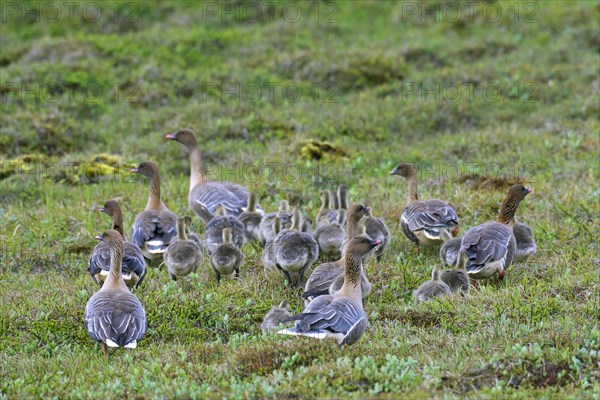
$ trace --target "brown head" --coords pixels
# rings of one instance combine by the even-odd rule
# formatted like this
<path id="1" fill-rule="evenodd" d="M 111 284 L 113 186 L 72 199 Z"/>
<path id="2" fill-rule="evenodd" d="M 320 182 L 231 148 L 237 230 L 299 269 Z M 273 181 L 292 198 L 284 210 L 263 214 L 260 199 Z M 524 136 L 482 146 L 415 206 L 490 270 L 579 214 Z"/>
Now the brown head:
<path id="1" fill-rule="evenodd" d="M 122 235 L 124 234 L 123 229 L 123 218 L 121 208 L 116 200 L 108 200 L 104 205 L 104 206 L 99 209 L 99 211 L 105 213 L 112 218 L 113 222 L 113 229 L 117 231 Z"/>
<path id="2" fill-rule="evenodd" d="M 218 205 L 215 210 L 214 216 L 226 216 L 226 208 L 222 205 Z"/>
<path id="3" fill-rule="evenodd" d="M 509 225 L 512 225 L 517 208 L 519 204 L 532 190 L 527 188 L 521 184 L 514 184 L 509 190 L 504 200 L 500 210 L 496 221 L 502 223 Z"/>
<path id="4" fill-rule="evenodd" d="M 320 193 L 321 209 L 324 209 L 329 208 L 329 192 L 327 191 L 321 191 Z"/>
<path id="5" fill-rule="evenodd" d="M 356 222 L 362 218 L 369 213 L 370 209 L 369 207 L 364 206 L 360 204 L 353 204 L 353 205 L 349 207 L 347 213 L 347 217 L 348 221 L 354 221 Z"/>
<path id="6" fill-rule="evenodd" d="M 245 210 L 248 212 L 256 212 L 257 197 L 256 193 L 252 192 L 251 191 L 248 195 L 247 209 Z"/>
<path id="7" fill-rule="evenodd" d="M 290 309 L 289 304 L 286 300 L 282 300 L 279 305 L 279 308 L 282 308 L 289 311 Z"/>
<path id="8" fill-rule="evenodd" d="M 289 202 L 286 200 L 281 200 L 280 202 L 279 209 L 277 209 L 281 212 L 282 211 L 288 211 L 289 209 Z"/>
<path id="9" fill-rule="evenodd" d="M 363 236 L 357 236 L 352 239 L 348 244 L 346 251 L 346 254 L 350 254 L 354 258 L 357 260 L 362 260 L 362 258 L 373 250 L 374 248 L 382 243 L 380 240 L 371 240 L 370 238 Z"/>
<path id="10" fill-rule="evenodd" d="M 180 217 L 177 221 L 177 231 L 178 239 L 183 240 L 187 240 L 186 229 L 186 218 L 184 217 Z"/>
<path id="11" fill-rule="evenodd" d="M 403 177 L 406 178 L 417 175 L 416 174 L 416 170 L 413 164 L 409 163 L 400 163 L 395 169 L 390 172 L 390 175 L 398 175 Z"/>
<path id="12" fill-rule="evenodd" d="M 151 161 L 146 161 L 141 163 L 140 163 L 138 167 L 132 169 L 131 172 L 136 173 L 138 173 L 142 175 L 152 179 L 152 178 L 159 177 L 159 169 L 156 163 L 155 163 Z"/>
<path id="13" fill-rule="evenodd" d="M 186 147 L 193 146 L 197 146 L 197 141 L 195 133 L 189 128 L 184 128 L 174 133 L 168 134 L 165 137 L 168 139 L 176 141 L 186 146 Z"/>
<path id="14" fill-rule="evenodd" d="M 433 268 L 432 273 L 432 281 L 440 281 L 440 267 L 441 266 L 437 265 Z"/>
<path id="15" fill-rule="evenodd" d="M 119 255 L 123 255 L 124 242 L 122 237 L 120 233 L 116 231 L 111 229 L 106 231 L 100 235 L 95 237 L 96 239 L 101 241 L 108 245 L 112 254 L 113 248 Z"/>

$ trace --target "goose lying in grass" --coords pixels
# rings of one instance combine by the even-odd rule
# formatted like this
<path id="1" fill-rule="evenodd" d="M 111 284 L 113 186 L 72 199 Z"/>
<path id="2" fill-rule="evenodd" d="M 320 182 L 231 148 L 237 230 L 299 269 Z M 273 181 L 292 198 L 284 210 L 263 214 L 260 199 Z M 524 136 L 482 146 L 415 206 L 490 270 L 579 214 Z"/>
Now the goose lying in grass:
<path id="1" fill-rule="evenodd" d="M 505 270 L 510 266 L 516 253 L 517 247 L 512 228 L 515 214 L 519 204 L 531 191 L 521 184 L 515 184 L 509 190 L 501 207 L 496 221 L 482 224 L 468 230 L 462 238 L 457 264 L 465 267 L 470 277 L 477 279 L 489 278 L 496 274 L 502 279 L 505 274 Z"/>
<path id="2" fill-rule="evenodd" d="M 232 232 L 231 228 L 226 228 L 222 230 L 223 242 L 218 245 L 216 249 L 212 254 L 210 260 L 218 282 L 220 282 L 222 276 L 229 276 L 235 273 L 235 277 L 239 278 L 240 274 L 240 266 L 244 257 L 240 249 L 232 242 Z"/>
<path id="3" fill-rule="evenodd" d="M 167 248 L 176 235 L 177 216 L 166 207 L 161 198 L 161 179 L 158 167 L 155 163 L 148 161 L 142 163 L 136 168 L 132 169 L 132 172 L 140 174 L 150 179 L 150 192 L 146 206 L 144 211 L 138 214 L 134 222 L 132 240 L 142 251 L 145 257 L 151 260 L 155 260 L 160 259 Z"/>
<path id="4" fill-rule="evenodd" d="M 203 252 L 200 246 L 194 241 L 187 238 L 185 230 L 185 218 L 180 218 L 177 223 L 177 232 L 178 236 L 169 246 L 164 254 L 164 260 L 172 280 L 176 281 L 178 277 L 186 276 L 197 270 L 198 266 L 202 264 L 203 258 Z"/>
<path id="5" fill-rule="evenodd" d="M 122 212 L 117 200 L 108 200 L 99 211 L 108 214 L 112 219 L 112 229 L 116 231 L 122 236 L 124 243 L 124 251 L 122 261 L 122 275 L 126 285 L 130 288 L 137 288 L 142 282 L 146 273 L 146 263 L 140 248 L 134 243 L 128 241 L 124 233 Z M 110 271 L 110 247 L 106 242 L 100 241 L 93 251 L 89 261 L 89 271 L 95 281 L 100 285 L 104 282 Z"/>
<path id="6" fill-rule="evenodd" d="M 377 246 L 380 242 L 361 237 L 356 237 L 350 241 L 347 252 L 344 257 L 345 279 L 341 290 L 334 295 L 326 295 L 318 297 L 309 303 L 301 314 L 294 315 L 288 319 L 296 321 L 295 328 L 280 330 L 276 333 L 298 336 L 306 336 L 320 339 L 331 338 L 335 339 L 338 345 L 351 345 L 360 339 L 368 325 L 367 316 L 363 308 L 361 284 L 362 266 L 362 259 Z"/>
<path id="7" fill-rule="evenodd" d="M 145 312 L 144 308 L 136 296 L 130 292 L 121 275 L 122 260 L 124 252 L 124 242 L 120 233 L 114 230 L 109 230 L 96 237 L 108 246 L 110 254 L 110 271 L 101 289 L 92 296 L 86 304 L 85 313 L 86 326 L 89 336 L 94 340 L 101 343 L 101 348 L 104 355 L 108 356 L 107 347 L 114 347 L 137 348 L 137 342 L 144 337 L 147 325 Z"/>
<path id="8" fill-rule="evenodd" d="M 274 333 L 284 322 L 288 321 L 291 316 L 289 304 L 286 300 L 282 300 L 278 307 L 272 307 L 269 311 L 265 316 L 261 325 L 261 329 L 263 333 Z"/>
<path id="9" fill-rule="evenodd" d="M 468 275 L 468 274 L 464 266 L 448 270 L 441 271 L 440 279 L 447 284 L 453 293 L 460 293 L 464 295 L 468 294 L 470 287 L 470 283 Z"/>
<path id="10" fill-rule="evenodd" d="M 191 209 L 204 223 L 208 223 L 211 219 L 219 205 L 224 206 L 229 216 L 238 217 L 247 207 L 248 192 L 246 188 L 238 184 L 230 182 L 221 182 L 208 180 L 204 173 L 202 165 L 201 153 L 198 144 L 196 134 L 190 129 L 185 128 L 171 134 L 165 135 L 166 138 L 180 143 L 186 148 L 191 166 L 190 171 L 190 187 L 188 197 L 188 201 Z M 260 210 L 260 205 L 256 208 Z"/>
<path id="11" fill-rule="evenodd" d="M 452 294 L 450 287 L 446 283 L 441 280 L 440 268 L 436 265 L 432 272 L 432 279 L 420 285 L 418 289 L 413 292 L 413 297 L 419 302 L 424 302 L 436 297 Z"/>
<path id="12" fill-rule="evenodd" d="M 414 243 L 419 253 L 421 245 L 438 245 L 450 239 L 458 233 L 458 224 L 459 220 L 457 215 L 453 208 L 443 201 L 435 199 L 425 200 L 419 200 L 418 189 L 418 178 L 416 169 L 411 163 L 402 163 L 389 173 L 392 175 L 398 175 L 407 179 L 408 185 L 407 205 L 400 219 L 402 229 L 407 238 Z"/>

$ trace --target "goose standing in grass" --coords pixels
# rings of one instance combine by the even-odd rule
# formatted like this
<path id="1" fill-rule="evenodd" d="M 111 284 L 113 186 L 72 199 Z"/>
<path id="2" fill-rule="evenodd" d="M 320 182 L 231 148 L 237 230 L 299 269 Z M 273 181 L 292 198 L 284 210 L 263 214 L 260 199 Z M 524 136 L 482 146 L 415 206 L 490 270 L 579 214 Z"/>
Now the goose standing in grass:
<path id="1" fill-rule="evenodd" d="M 220 243 L 210 257 L 210 261 L 216 276 L 218 282 L 220 282 L 222 276 L 230 276 L 235 273 L 236 278 L 240 278 L 240 266 L 244 256 L 240 249 L 232 241 L 232 228 L 224 228 L 222 232 L 222 243 Z"/>
<path id="2" fill-rule="evenodd" d="M 330 223 L 327 219 L 323 219 L 323 222 L 319 225 L 315 231 L 314 236 L 319 246 L 320 253 L 326 257 L 330 258 L 339 259 L 341 255 L 341 250 L 342 246 L 347 239 L 345 225 L 346 209 L 339 209 L 337 221 Z"/>
<path id="3" fill-rule="evenodd" d="M 435 297 L 443 296 L 452 294 L 450 287 L 444 282 L 441 279 L 440 267 L 436 265 L 432 272 L 432 279 L 420 285 L 418 289 L 414 291 L 413 296 L 418 302 L 423 302 L 431 299 Z"/>
<path id="4" fill-rule="evenodd" d="M 284 229 L 277 235 L 273 241 L 273 253 L 275 257 L 276 266 L 285 276 L 291 285 L 299 285 L 303 279 L 304 274 L 318 258 L 319 252 L 318 244 L 310 233 L 301 231 L 303 224 L 301 212 L 297 209 L 293 212 L 292 221 L 292 227 L 289 229 Z"/>
<path id="5" fill-rule="evenodd" d="M 533 233 L 532 229 L 527 225 L 523 223 L 514 223 L 512 228 L 516 243 L 517 248 L 514 257 L 515 261 L 526 261 L 529 257 L 537 252 L 537 247 Z"/>
<path id="6" fill-rule="evenodd" d="M 517 250 L 517 245 L 512 228 L 515 214 L 519 204 L 531 190 L 519 183 L 510 188 L 502 204 L 496 221 L 482 224 L 468 230 L 463 236 L 457 262 L 458 266 L 465 267 L 470 277 L 477 279 L 485 279 L 497 274 L 502 280 L 506 270 L 512 262 Z"/>
<path id="7" fill-rule="evenodd" d="M 154 162 L 147 161 L 141 163 L 138 167 L 131 170 L 132 172 L 140 174 L 150 179 L 150 192 L 144 212 L 139 213 L 134 222 L 132 240 L 142 251 L 145 257 L 151 260 L 159 260 L 177 234 L 177 216 L 166 207 L 161 198 L 161 179 L 158 167 Z"/>
<path id="8" fill-rule="evenodd" d="M 200 246 L 194 241 L 187 238 L 185 230 L 185 218 L 180 218 L 177 222 L 177 233 L 178 237 L 172 241 L 164 255 L 164 260 L 171 278 L 176 281 L 178 277 L 182 277 L 196 271 L 197 267 L 203 262 L 203 252 Z"/>
<path id="9" fill-rule="evenodd" d="M 190 207 L 194 212 L 204 223 L 208 223 L 211 219 L 219 205 L 225 206 L 228 215 L 235 217 L 239 216 L 247 207 L 248 192 L 245 188 L 238 184 L 230 182 L 209 181 L 204 174 L 199 146 L 195 133 L 190 129 L 185 128 L 175 133 L 165 135 L 167 139 L 176 141 L 184 145 L 187 150 L 191 166 L 190 179 L 190 186 L 188 200 Z M 261 207 L 257 205 L 259 211 Z"/>
<path id="10" fill-rule="evenodd" d="M 464 295 L 468 294 L 470 287 L 470 283 L 469 279 L 468 274 L 464 266 L 442 271 L 440 277 L 441 281 L 447 284 L 453 293 L 460 293 Z"/>
<path id="11" fill-rule="evenodd" d="M 333 202 L 336 208 L 330 211 L 327 215 L 330 223 L 336 222 L 338 215 L 339 210 L 348 210 L 348 203 L 349 189 L 347 185 L 338 185 L 337 193 L 335 192 L 331 192 L 333 198 Z"/>
<path id="12" fill-rule="evenodd" d="M 408 182 L 408 186 L 407 205 L 400 219 L 402 229 L 407 238 L 415 244 L 418 253 L 421 245 L 438 245 L 450 239 L 458 233 L 458 226 L 459 220 L 455 210 L 446 203 L 440 200 L 435 199 L 425 200 L 419 200 L 418 189 L 418 178 L 416 169 L 411 163 L 401 163 L 389 174 L 403 176 Z"/>
<path id="13" fill-rule="evenodd" d="M 101 348 L 104 355 L 108 356 L 107 347 L 114 347 L 137 348 L 137 342 L 144 337 L 147 325 L 145 311 L 138 298 L 130 292 L 121 275 L 122 260 L 124 253 L 124 241 L 120 233 L 114 230 L 109 230 L 96 238 L 108 245 L 110 253 L 110 272 L 100 290 L 93 295 L 87 303 L 85 310 L 86 325 L 89 336 L 94 340 L 101 343 Z"/>
<path id="14" fill-rule="evenodd" d="M 320 202 L 321 202 L 319 210 L 316 217 L 316 221 L 317 225 L 320 225 L 322 221 L 322 218 L 326 217 L 330 210 L 331 211 L 329 207 L 330 201 L 329 199 L 330 197 L 329 191 L 321 191 L 320 194 Z"/>
<path id="15" fill-rule="evenodd" d="M 261 255 L 261 259 L 266 272 L 272 271 L 277 269 L 275 256 L 273 250 L 273 240 L 281 230 L 281 221 L 279 217 L 275 217 L 273 220 L 273 232 L 275 235 L 271 240 L 266 243 L 264 247 Z"/>
<path id="16" fill-rule="evenodd" d="M 124 243 L 124 251 L 122 261 L 122 277 L 129 288 L 137 288 L 142 282 L 146 273 L 146 263 L 140 248 L 134 243 L 128 241 L 124 233 L 122 212 L 117 200 L 108 200 L 99 211 L 108 214 L 112 219 L 112 229 L 116 231 L 122 236 Z M 100 241 L 93 251 L 89 261 L 89 270 L 94 280 L 100 285 L 104 282 L 110 271 L 110 247 L 105 241 Z"/>
<path id="17" fill-rule="evenodd" d="M 265 316 L 261 325 L 261 329 L 263 333 L 273 333 L 277 330 L 279 326 L 288 321 L 291 316 L 289 304 L 286 300 L 282 300 L 278 307 L 272 307 L 269 311 Z"/>
<path id="18" fill-rule="evenodd" d="M 268 242 L 272 241 L 276 234 L 274 233 L 273 224 L 274 218 L 277 217 L 280 219 L 281 229 L 287 229 L 291 227 L 291 220 L 292 214 L 289 210 L 289 204 L 287 200 L 281 200 L 279 206 L 279 207 L 277 212 L 266 213 L 261 221 L 260 226 L 261 244 L 265 245 Z"/>
<path id="19" fill-rule="evenodd" d="M 345 277 L 343 286 L 339 292 L 334 295 L 326 295 L 316 298 L 307 305 L 302 313 L 293 316 L 288 320 L 296 320 L 295 328 L 281 330 L 276 333 L 298 336 L 307 336 L 320 339 L 331 338 L 335 339 L 339 345 L 351 345 L 360 339 L 368 325 L 367 316 L 363 308 L 362 292 L 361 288 L 362 262 L 365 256 L 373 250 L 381 242 L 361 237 L 355 237 L 350 242 L 344 258 Z"/>
<path id="20" fill-rule="evenodd" d="M 208 253 L 211 254 L 223 240 L 223 230 L 230 227 L 232 235 L 232 241 L 234 245 L 241 249 L 246 241 L 246 235 L 244 225 L 237 217 L 231 216 L 226 214 L 226 208 L 223 206 L 218 206 L 214 217 L 206 224 L 205 231 L 205 242 Z"/>
<path id="21" fill-rule="evenodd" d="M 248 199 L 248 205 L 247 210 L 239 215 L 239 219 L 244 225 L 247 241 L 255 242 L 259 242 L 261 238 L 260 229 L 260 224 L 263 218 L 263 214 L 256 211 L 257 197 L 256 193 L 250 192 Z"/>
<path id="22" fill-rule="evenodd" d="M 344 277 L 344 259 L 342 256 L 339 260 L 320 264 L 314 270 L 306 282 L 304 292 L 301 296 L 308 301 L 316 297 L 330 293 L 330 287 L 337 277 Z M 364 216 L 368 214 L 371 208 L 358 204 L 354 204 L 349 207 L 347 214 L 346 235 L 349 241 L 362 233 L 360 223 Z M 361 278 L 361 287 L 363 291 L 363 297 L 365 297 L 371 292 L 371 285 L 363 271 Z"/>

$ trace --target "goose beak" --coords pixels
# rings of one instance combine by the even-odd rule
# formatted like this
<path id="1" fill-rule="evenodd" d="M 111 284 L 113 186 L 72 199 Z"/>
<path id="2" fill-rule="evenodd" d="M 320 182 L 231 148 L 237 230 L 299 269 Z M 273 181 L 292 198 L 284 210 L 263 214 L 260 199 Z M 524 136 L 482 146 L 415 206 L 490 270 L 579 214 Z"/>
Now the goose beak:
<path id="1" fill-rule="evenodd" d="M 394 170 L 390 171 L 389 175 L 397 175 L 398 173 L 397 169 L 392 169 Z"/>
<path id="2" fill-rule="evenodd" d="M 527 194 L 534 193 L 534 189 L 532 188 L 526 188 L 527 190 Z"/>
<path id="3" fill-rule="evenodd" d="M 98 211 L 101 212 L 106 213 L 106 209 L 104 207 L 100 207 Z"/>
<path id="4" fill-rule="evenodd" d="M 129 171 L 133 173 L 137 173 L 139 172 L 138 168 L 133 168 Z"/>
<path id="5" fill-rule="evenodd" d="M 165 138 L 172 140 L 175 140 L 176 136 L 175 136 L 176 134 L 175 133 L 171 133 L 166 135 L 165 134 Z"/>
<path id="6" fill-rule="evenodd" d="M 98 240 L 101 240 L 102 238 L 102 236 L 100 235 L 93 237 Z"/>
<path id="7" fill-rule="evenodd" d="M 371 240 L 370 243 L 372 246 L 376 246 L 381 244 L 383 242 L 380 240 Z"/>
<path id="8" fill-rule="evenodd" d="M 370 207 L 366 206 L 365 208 L 365 212 L 368 213 L 370 213 L 371 209 Z"/>

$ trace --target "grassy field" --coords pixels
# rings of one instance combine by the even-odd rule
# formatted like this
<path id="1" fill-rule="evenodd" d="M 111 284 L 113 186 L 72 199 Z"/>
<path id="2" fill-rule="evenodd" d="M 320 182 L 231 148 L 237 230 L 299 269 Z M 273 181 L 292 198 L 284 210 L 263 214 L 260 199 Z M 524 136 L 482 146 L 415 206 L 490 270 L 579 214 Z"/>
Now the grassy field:
<path id="1" fill-rule="evenodd" d="M 597 1 L 480 2 L 473 8 L 462 2 L 293 2 L 117 2 L 3 2 L 0 44 L 0 221 L 0 398 L 434 398 L 600 398 L 600 258 L 598 246 L 599 178 L 600 5 Z M 287 287 L 280 275 L 265 275 L 257 250 L 246 246 L 242 282 L 226 281 L 218 286 L 208 264 L 188 279 L 172 283 L 165 270 L 151 269 L 137 294 L 145 307 L 149 323 L 147 336 L 134 351 L 113 351 L 107 361 L 86 333 L 83 318 L 86 301 L 97 289 L 86 269 L 95 236 L 110 226 L 108 217 L 93 210 L 115 196 L 123 206 L 127 231 L 146 202 L 148 182 L 129 175 L 129 168 L 144 160 L 156 160 L 162 169 L 164 202 L 179 215 L 191 214 L 187 202 L 189 164 L 179 145 L 166 142 L 164 134 L 189 126 L 199 134 L 204 161 L 213 178 L 238 181 L 259 193 L 262 207 L 272 211 L 283 197 L 315 216 L 319 191 L 348 183 L 352 201 L 370 201 L 376 215 L 385 219 L 395 235 L 381 263 L 366 266 L 374 291 L 364 304 L 371 324 L 359 343 L 345 349 L 332 343 L 261 334 L 259 325 L 265 313 L 283 298 L 301 312 L 300 290 Z M 462 231 L 494 217 L 509 185 L 520 181 L 536 190 L 521 203 L 516 217 L 533 227 L 540 251 L 526 263 L 512 265 L 504 281 L 490 280 L 466 298 L 448 298 L 416 305 L 411 292 L 427 278 L 438 259 L 435 248 L 416 255 L 397 223 L 405 204 L 406 183 L 387 174 L 400 160 L 419 164 L 422 198 L 446 198 L 460 214 Z M 193 228 L 201 233 L 203 226 L 196 217 Z"/>

